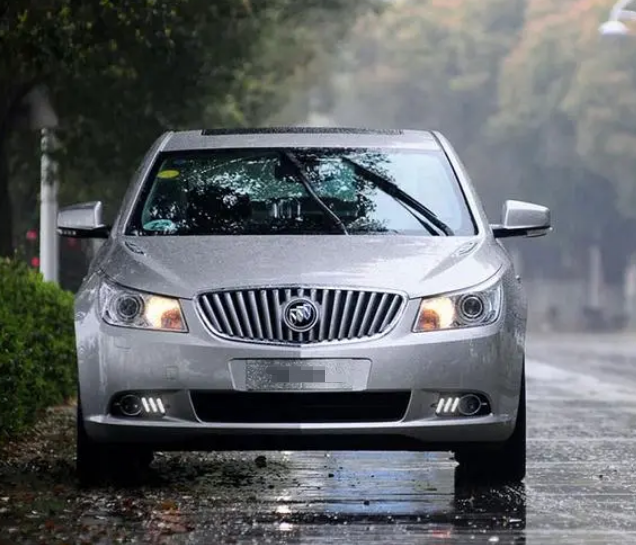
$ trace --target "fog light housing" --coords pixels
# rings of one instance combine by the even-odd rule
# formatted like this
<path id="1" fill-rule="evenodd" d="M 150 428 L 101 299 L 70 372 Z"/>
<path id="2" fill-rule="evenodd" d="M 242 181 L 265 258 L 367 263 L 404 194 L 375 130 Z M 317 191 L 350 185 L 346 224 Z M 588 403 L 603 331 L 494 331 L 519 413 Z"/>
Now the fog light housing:
<path id="1" fill-rule="evenodd" d="M 112 411 L 115 415 L 129 418 L 140 417 L 161 417 L 167 414 L 167 404 L 161 396 L 148 393 L 125 393 L 116 396 L 112 404 Z"/>
<path id="2" fill-rule="evenodd" d="M 442 417 L 462 417 L 483 416 L 491 413 L 491 408 L 487 397 L 482 394 L 467 392 L 468 393 L 448 394 L 441 394 L 438 400 L 434 405 L 436 415 Z"/>
<path id="3" fill-rule="evenodd" d="M 460 414 L 464 416 L 472 416 L 478 413 L 482 406 L 482 400 L 477 396 L 473 394 L 468 394 L 459 398 L 459 403 L 457 409 Z"/>
<path id="4" fill-rule="evenodd" d="M 129 394 L 122 397 L 119 402 L 119 407 L 122 414 L 126 416 L 131 417 L 139 416 L 142 411 L 142 406 L 141 399 L 135 395 Z"/>

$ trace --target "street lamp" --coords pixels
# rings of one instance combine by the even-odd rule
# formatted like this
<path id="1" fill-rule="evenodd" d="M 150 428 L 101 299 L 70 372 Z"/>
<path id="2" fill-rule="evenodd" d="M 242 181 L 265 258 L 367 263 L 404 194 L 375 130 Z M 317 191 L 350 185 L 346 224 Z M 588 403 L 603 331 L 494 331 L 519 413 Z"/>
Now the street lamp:
<path id="1" fill-rule="evenodd" d="M 600 34 L 604 36 L 626 36 L 630 34 L 630 30 L 623 21 L 636 21 L 636 11 L 625 9 L 635 0 L 617 0 L 609 15 L 609 19 L 599 27 Z"/>

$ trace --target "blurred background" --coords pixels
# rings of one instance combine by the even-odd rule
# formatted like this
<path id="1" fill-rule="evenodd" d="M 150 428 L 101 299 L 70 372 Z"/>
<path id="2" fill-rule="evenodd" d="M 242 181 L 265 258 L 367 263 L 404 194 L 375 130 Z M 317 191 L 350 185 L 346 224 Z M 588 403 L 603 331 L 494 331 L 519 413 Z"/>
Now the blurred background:
<path id="1" fill-rule="evenodd" d="M 530 295 L 530 329 L 546 331 L 612 331 L 636 328 L 636 36 L 604 37 L 597 31 L 613 4 L 611 0 L 124 0 L 49 0 L 11 0 L 0 12 L 0 257 L 17 254 L 35 268 L 39 267 L 41 177 L 46 179 L 62 206 L 82 201 L 103 200 L 107 219 L 112 219 L 138 162 L 155 138 L 167 129 L 295 125 L 439 129 L 453 142 L 468 167 L 492 222 L 497 224 L 504 199 L 529 200 L 552 207 L 555 231 L 539 240 L 507 242 Z M 58 238 L 60 256 L 59 283 L 69 291 L 78 288 L 94 247 L 92 242 Z"/>

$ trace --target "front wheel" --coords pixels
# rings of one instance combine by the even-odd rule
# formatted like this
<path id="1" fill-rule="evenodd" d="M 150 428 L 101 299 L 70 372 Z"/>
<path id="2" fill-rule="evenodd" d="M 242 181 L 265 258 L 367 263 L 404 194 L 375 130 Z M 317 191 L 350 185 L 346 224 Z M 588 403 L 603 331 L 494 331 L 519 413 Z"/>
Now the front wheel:
<path id="1" fill-rule="evenodd" d="M 520 387 L 519 404 L 515 429 L 509 439 L 499 445 L 480 448 L 469 448 L 455 452 L 455 458 L 459 465 L 457 469 L 457 475 L 461 480 L 476 482 L 519 483 L 526 477 L 526 397 L 525 374 L 524 370 Z"/>
<path id="2" fill-rule="evenodd" d="M 77 415 L 76 471 L 80 486 L 92 486 L 110 478 L 121 479 L 137 477 L 149 466 L 153 459 L 152 451 L 145 449 L 135 449 L 123 446 L 100 443 L 95 441 L 88 436 L 85 427 L 81 403 L 78 399 Z"/>

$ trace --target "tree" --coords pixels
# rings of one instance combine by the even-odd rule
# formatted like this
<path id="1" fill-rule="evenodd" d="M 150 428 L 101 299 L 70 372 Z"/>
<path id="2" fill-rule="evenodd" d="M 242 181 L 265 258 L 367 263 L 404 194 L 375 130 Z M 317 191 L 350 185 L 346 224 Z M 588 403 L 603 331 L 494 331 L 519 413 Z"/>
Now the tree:
<path id="1" fill-rule="evenodd" d="M 567 0 L 556 5 L 546 0 L 528 0 L 525 25 L 519 40 L 504 62 L 499 85 L 499 112 L 491 119 L 491 132 L 507 156 L 515 158 L 521 193 L 543 201 L 554 209 L 558 230 L 548 244 L 556 246 L 563 260 L 573 262 L 573 270 L 563 272 L 569 275 L 586 267 L 588 245 L 602 239 L 611 239 L 622 248 L 621 255 L 608 255 L 607 272 L 618 282 L 627 253 L 636 246 L 626 234 L 635 216 L 636 192 L 632 174 L 635 162 L 633 127 L 636 101 L 633 59 L 636 49 L 633 44 L 607 41 L 599 38 L 598 25 L 607 15 L 607 4 L 601 0 Z"/>
<path id="2" fill-rule="evenodd" d="M 6 4 L 0 15 L 0 41 L 2 48 L 0 59 L 0 219 L 0 256 L 12 254 L 12 210 L 9 189 L 8 147 L 10 138 L 24 114 L 23 99 L 38 83 L 47 82 L 54 86 L 79 75 L 104 71 L 117 79 L 134 78 L 136 68 L 133 61 L 135 51 L 152 49 L 157 54 L 170 55 L 173 45 L 170 35 L 170 27 L 176 16 L 175 3 L 167 0 L 145 0 L 140 2 L 101 0 L 79 3 L 72 0 L 53 0 L 45 3 L 31 0 Z"/>
<path id="3" fill-rule="evenodd" d="M 571 276 L 586 270 L 588 246 L 601 237 L 621 242 L 624 252 L 605 253 L 606 265 L 613 279 L 620 279 L 625 252 L 635 244 L 625 236 L 636 214 L 636 187 L 631 174 L 636 168 L 636 143 L 633 129 L 636 112 L 636 90 L 633 60 L 636 53 L 636 42 L 616 44 L 599 40 L 598 25 L 608 14 L 605 0 L 565 0 L 556 4 L 549 0 L 490 1 L 468 0 L 403 0 L 394 2 L 383 14 L 364 17 L 356 28 L 341 61 L 333 95 L 340 96 L 331 115 L 340 123 L 439 129 L 449 136 L 469 168 L 491 219 L 497 222 L 503 198 L 517 198 L 544 203 L 553 209 L 557 229 L 550 237 L 531 245 L 518 245 L 528 257 L 525 274 L 544 273 Z"/>
<path id="4" fill-rule="evenodd" d="M 10 148 L 15 172 L 24 172 L 18 184 L 32 184 L 37 176 L 25 173 L 24 159 L 31 154 L 15 144 L 21 101 L 34 84 L 45 81 L 52 90 L 53 101 L 62 123 L 58 133 L 64 145 L 61 159 L 64 176 L 62 195 L 96 196 L 115 203 L 121 195 L 133 166 L 153 139 L 166 129 L 208 125 L 244 125 L 256 123 L 281 106 L 300 80 L 300 74 L 318 49 L 329 50 L 347 28 L 347 21 L 366 5 L 362 0 L 309 0 L 301 5 L 292 0 L 253 1 L 245 0 L 156 0 L 132 1 L 90 0 L 81 3 L 70 0 L 55 0 L 44 3 L 31 0 L 4 8 L 0 25 L 3 53 L 0 59 L 0 194 L 0 255 L 11 254 L 12 244 L 7 157 Z M 329 24 L 333 41 L 323 45 L 318 34 Z M 33 190 L 13 192 L 31 195 Z"/>
<path id="5" fill-rule="evenodd" d="M 523 0 L 494 0 L 487 2 L 476 0 L 403 0 L 394 3 L 384 13 L 371 15 L 362 20 L 355 31 L 342 61 L 340 86 L 337 93 L 344 98 L 338 101 L 334 114 L 341 123 L 414 128 L 439 129 L 450 137 L 478 179 L 481 191 L 499 197 L 500 189 L 492 170 L 494 150 L 490 149 L 484 135 L 484 127 L 497 108 L 497 77 L 501 61 L 514 43 L 519 28 L 523 21 Z"/>

